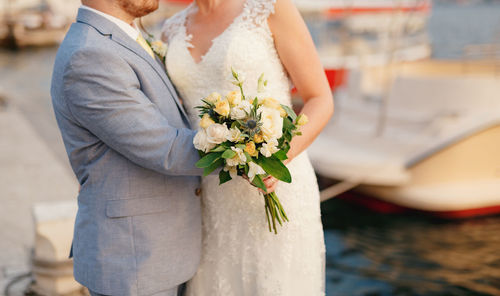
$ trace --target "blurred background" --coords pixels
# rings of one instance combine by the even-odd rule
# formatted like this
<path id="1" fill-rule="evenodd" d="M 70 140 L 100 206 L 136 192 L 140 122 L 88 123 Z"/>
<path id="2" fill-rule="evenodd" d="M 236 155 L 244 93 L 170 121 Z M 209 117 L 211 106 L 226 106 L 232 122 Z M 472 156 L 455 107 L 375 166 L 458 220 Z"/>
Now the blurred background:
<path id="1" fill-rule="evenodd" d="M 327 295 L 500 295 L 500 0 L 295 0 L 310 30 L 319 52 L 335 98 L 336 112 L 331 122 L 309 150 L 322 191 L 322 210 L 327 250 L 326 281 Z M 70 246 L 78 185 L 69 166 L 52 110 L 49 91 L 52 68 L 58 45 L 76 15 L 80 0 L 0 0 L 0 294 L 11 295 L 85 295 L 84 291 L 72 279 L 71 262 L 67 258 Z M 163 20 L 186 6 L 190 0 L 163 0 L 159 10 L 142 21 L 156 35 Z M 294 108 L 300 109 L 301 99 L 294 93 Z"/>

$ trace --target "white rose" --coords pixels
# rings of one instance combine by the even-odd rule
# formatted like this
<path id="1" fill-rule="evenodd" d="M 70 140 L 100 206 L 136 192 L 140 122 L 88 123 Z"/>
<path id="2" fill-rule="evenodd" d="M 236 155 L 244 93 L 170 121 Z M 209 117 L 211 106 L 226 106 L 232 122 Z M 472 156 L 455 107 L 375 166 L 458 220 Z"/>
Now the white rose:
<path id="1" fill-rule="evenodd" d="M 216 144 L 210 143 L 208 139 L 207 135 L 204 129 L 200 129 L 195 136 L 193 140 L 193 143 L 196 149 L 204 152 L 207 153 L 214 148 L 215 148 Z"/>
<path id="2" fill-rule="evenodd" d="M 246 118 L 248 113 L 250 113 L 251 109 L 251 105 L 249 101 L 243 100 L 238 105 L 231 109 L 230 115 L 232 120 L 240 120 Z"/>
<path id="3" fill-rule="evenodd" d="M 253 162 L 249 162 L 249 168 L 248 177 L 251 182 L 252 182 L 256 175 L 263 175 L 267 173 L 260 167 L 260 166 Z"/>
<path id="4" fill-rule="evenodd" d="M 215 144 L 220 144 L 226 141 L 227 138 L 229 134 L 229 131 L 226 125 L 215 123 L 206 128 L 206 130 L 207 138 L 208 142 Z"/>
<path id="5" fill-rule="evenodd" d="M 239 142 L 245 139 L 244 138 L 242 135 L 241 131 L 237 128 L 231 128 L 229 131 L 228 135 L 227 140 L 232 142 L 235 143 Z"/>
<path id="6" fill-rule="evenodd" d="M 242 149 L 233 147 L 230 148 L 237 154 L 232 158 L 230 159 L 226 159 L 226 162 L 227 166 L 236 166 L 241 164 L 245 164 L 247 159 Z"/>
<path id="7" fill-rule="evenodd" d="M 280 111 L 267 107 L 263 106 L 258 109 L 258 111 L 261 115 L 261 119 L 262 125 L 261 129 L 265 140 L 267 141 L 272 138 L 277 139 L 282 138 L 283 120 L 281 116 Z"/>
<path id="8" fill-rule="evenodd" d="M 271 139 L 265 143 L 263 143 L 261 148 L 260 149 L 261 154 L 265 156 L 266 157 L 270 157 L 275 153 L 279 151 L 278 147 L 277 149 L 278 143 L 278 142 L 275 138 Z"/>

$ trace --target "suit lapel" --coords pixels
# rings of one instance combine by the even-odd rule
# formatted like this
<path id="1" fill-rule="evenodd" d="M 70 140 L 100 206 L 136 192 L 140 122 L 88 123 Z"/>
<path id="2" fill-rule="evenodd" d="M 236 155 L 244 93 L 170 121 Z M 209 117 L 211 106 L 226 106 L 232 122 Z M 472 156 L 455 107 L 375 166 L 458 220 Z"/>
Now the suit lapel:
<path id="1" fill-rule="evenodd" d="M 110 36 L 110 39 L 138 55 L 150 65 L 161 78 L 170 93 L 172 98 L 175 102 L 179 110 L 183 115 L 185 121 L 189 124 L 188 116 L 177 95 L 176 91 L 167 75 L 162 63 L 152 58 L 141 46 L 118 27 L 116 25 L 105 18 L 91 11 L 84 9 L 79 9 L 77 20 L 79 22 L 85 23 L 93 27 L 101 33 L 101 34 Z"/>
<path id="2" fill-rule="evenodd" d="M 135 53 L 148 63 L 156 72 L 160 76 L 164 83 L 167 87 L 172 97 L 183 115 L 187 118 L 187 115 L 184 109 L 170 80 L 167 75 L 162 63 L 158 60 L 153 59 L 138 43 L 134 41 L 128 36 L 122 36 L 121 32 L 117 34 L 116 33 L 111 36 L 111 39 L 116 42 Z"/>

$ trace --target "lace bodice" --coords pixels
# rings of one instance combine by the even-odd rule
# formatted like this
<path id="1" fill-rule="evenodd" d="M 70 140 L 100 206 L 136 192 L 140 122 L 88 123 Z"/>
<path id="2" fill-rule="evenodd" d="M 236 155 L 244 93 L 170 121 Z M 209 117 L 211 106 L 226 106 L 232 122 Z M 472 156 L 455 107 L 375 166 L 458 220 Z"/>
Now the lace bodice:
<path id="1" fill-rule="evenodd" d="M 265 94 L 272 96 L 284 104 L 290 105 L 290 85 L 288 77 L 282 65 L 275 47 L 273 38 L 267 22 L 268 16 L 274 12 L 274 0 L 247 0 L 241 14 L 236 17 L 226 30 L 212 41 L 212 45 L 198 63 L 194 61 L 188 48 L 194 46 L 190 43 L 192 36 L 187 34 L 185 25 L 187 16 L 197 11 L 197 6 L 194 2 L 184 10 L 165 22 L 163 29 L 163 38 L 169 45 L 167 56 L 167 69 L 172 79 L 185 103 L 192 122 L 196 124 L 198 120 L 197 115 L 189 112 L 196 106 L 200 104 L 200 99 L 215 91 L 223 94 L 236 89 L 230 82 L 230 68 L 233 67 L 245 77 L 245 90 L 247 94 L 254 94 L 256 90 L 258 77 L 263 73 L 270 83 Z"/>
<path id="2" fill-rule="evenodd" d="M 268 231 L 262 196 L 242 178 L 236 178 L 221 186 L 217 176 L 208 176 L 202 180 L 203 242 L 202 260 L 198 272 L 188 285 L 186 296 L 301 296 L 305 295 L 324 296 L 324 247 L 319 205 L 319 194 L 314 171 L 305 152 L 293 160 L 288 166 L 293 180 L 291 184 L 280 183 L 276 191 L 290 219 L 277 236 Z M 164 41 L 168 42 L 166 64 L 169 75 L 181 96 L 194 129 L 200 121 L 195 107 L 201 104 L 201 99 L 215 91 L 223 94 L 237 89 L 230 81 L 231 66 L 245 77 L 245 91 L 247 95 L 255 94 L 259 77 L 263 72 L 269 83 L 265 95 L 274 97 L 283 104 L 290 105 L 290 83 L 286 72 L 279 58 L 267 20 L 274 11 L 275 0 L 246 0 L 242 13 L 234 19 L 227 29 L 213 40 L 211 47 L 197 64 L 189 51 L 192 36 L 186 35 L 186 18 L 197 10 L 195 3 L 165 22 L 163 29 Z"/>

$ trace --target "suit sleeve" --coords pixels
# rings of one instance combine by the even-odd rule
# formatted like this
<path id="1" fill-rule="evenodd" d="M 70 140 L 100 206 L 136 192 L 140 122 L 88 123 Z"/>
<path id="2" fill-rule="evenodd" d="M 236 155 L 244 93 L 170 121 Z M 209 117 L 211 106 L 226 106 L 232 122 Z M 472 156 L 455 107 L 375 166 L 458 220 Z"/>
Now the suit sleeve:
<path id="1" fill-rule="evenodd" d="M 142 91 L 136 74 L 126 61 L 113 53 L 87 49 L 74 53 L 66 68 L 64 75 L 64 95 L 70 111 L 77 122 L 92 133 L 107 145 L 133 162 L 143 167 L 168 175 L 186 175 L 197 176 L 202 175 L 202 171 L 194 166 L 199 157 L 193 145 L 193 139 L 195 131 L 185 128 L 176 128 L 170 125 L 167 118 L 159 111 L 158 107 L 149 100 Z"/>

